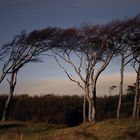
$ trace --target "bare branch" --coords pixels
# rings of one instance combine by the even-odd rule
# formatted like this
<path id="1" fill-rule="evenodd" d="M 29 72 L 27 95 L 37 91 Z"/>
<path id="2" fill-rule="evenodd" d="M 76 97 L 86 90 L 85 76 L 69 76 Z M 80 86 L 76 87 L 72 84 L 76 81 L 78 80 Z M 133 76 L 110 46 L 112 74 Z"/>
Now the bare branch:
<path id="1" fill-rule="evenodd" d="M 67 71 L 59 62 L 56 56 L 54 57 L 56 61 L 60 68 L 62 68 L 65 73 L 70 80 L 76 83 L 77 83 L 78 86 L 84 90 L 86 89 L 81 85 L 79 81 L 78 81 L 73 78 L 72 77 Z"/>

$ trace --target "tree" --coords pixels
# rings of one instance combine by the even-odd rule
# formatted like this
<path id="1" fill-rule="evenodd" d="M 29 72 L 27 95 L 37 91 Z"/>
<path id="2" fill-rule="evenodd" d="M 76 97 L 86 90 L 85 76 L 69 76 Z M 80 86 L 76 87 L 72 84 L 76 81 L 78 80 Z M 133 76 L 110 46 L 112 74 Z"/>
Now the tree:
<path id="1" fill-rule="evenodd" d="M 5 47 L 9 47 L 11 48 L 10 55 L 9 59 L 4 63 L 3 69 L 3 73 L 4 77 L 6 74 L 11 74 L 11 76 L 10 80 L 7 80 L 9 84 L 10 88 L 9 91 L 9 95 L 4 108 L 2 119 L 2 121 L 5 121 L 7 118 L 8 111 L 10 103 L 12 99 L 13 95 L 17 80 L 17 75 L 20 69 L 26 64 L 30 62 L 41 62 L 39 56 L 43 53 L 44 53 L 53 47 L 53 42 L 56 35 L 54 32 L 56 32 L 56 29 L 51 28 L 47 28 L 47 29 L 40 31 L 41 32 L 37 31 L 32 32 L 29 34 L 25 34 L 27 33 L 23 32 L 19 35 L 14 37 L 13 41 L 5 45 Z"/>
<path id="2" fill-rule="evenodd" d="M 138 62 L 139 63 L 137 67 L 135 63 L 133 66 L 134 67 L 136 74 L 136 84 L 135 89 L 136 87 L 135 91 L 134 102 L 133 107 L 133 111 L 132 118 L 140 117 L 139 116 L 140 104 L 140 60 L 136 62 Z"/>
<path id="3" fill-rule="evenodd" d="M 134 101 L 133 109 L 133 113 L 132 117 L 135 118 L 135 117 L 139 117 L 140 103 L 140 38 L 139 40 L 140 36 L 140 14 L 139 14 L 131 20 L 131 32 L 129 32 L 128 37 L 127 37 L 129 41 L 129 43 L 131 46 L 132 57 L 133 61 L 132 60 L 132 65 L 136 73 L 136 81 Z"/>
<path id="4" fill-rule="evenodd" d="M 88 107 L 89 105 L 88 112 L 88 121 L 91 121 L 91 116 L 90 112 L 91 104 L 90 92 L 91 82 L 91 78 L 92 72 L 93 71 L 89 70 L 90 61 L 87 62 L 86 58 L 83 57 L 85 56 L 81 53 L 75 52 L 76 51 L 71 51 L 69 52 L 65 52 L 65 53 L 61 55 L 59 52 L 59 54 L 55 52 L 55 59 L 58 64 L 64 71 L 67 76 L 71 81 L 76 83 L 83 91 L 84 89 L 84 94 L 83 98 L 84 96 L 83 105 L 83 122 L 86 122 L 86 101 L 88 101 Z M 70 65 L 74 70 L 76 74 L 76 78 L 77 76 L 80 77 L 76 79 L 73 75 L 71 75 L 65 67 L 61 64 L 60 63 L 59 59 L 61 59 Z M 76 60 L 72 60 L 72 56 L 73 57 L 76 59 L 77 56 L 79 59 L 78 66 L 73 62 Z M 83 65 L 86 63 L 87 63 L 88 67 L 86 65 L 85 69 Z M 84 68 L 85 72 L 84 74 L 83 70 Z"/>
<path id="5" fill-rule="evenodd" d="M 124 45 L 121 51 L 120 52 L 121 59 L 120 72 L 120 80 L 119 93 L 119 97 L 117 111 L 117 120 L 120 116 L 120 112 L 122 100 L 123 90 L 124 76 L 124 72 L 125 66 L 133 60 L 133 58 L 129 56 L 132 56 L 132 52 L 129 50 L 129 46 L 122 44 Z"/>
<path id="6" fill-rule="evenodd" d="M 118 25 L 112 22 L 108 24 L 103 26 L 99 26 L 96 31 L 91 28 L 88 29 L 91 29 L 86 32 L 87 36 L 89 36 L 88 44 L 85 44 L 92 47 L 92 51 L 93 55 L 92 60 L 94 62 L 93 69 L 92 69 L 94 73 L 93 72 L 92 85 L 92 100 L 93 104 L 92 113 L 92 120 L 96 119 L 95 118 L 96 108 L 96 87 L 98 79 L 100 75 L 106 68 L 115 54 L 117 53 L 116 51 L 118 46 L 116 46 L 114 42 L 115 42 L 115 38 L 116 34 L 118 31 Z"/>
<path id="7" fill-rule="evenodd" d="M 138 24 L 136 20 L 134 19 L 136 18 L 132 18 L 122 21 L 120 21 L 117 23 L 119 28 L 118 27 L 119 31 L 116 35 L 116 39 L 115 43 L 119 46 L 118 49 L 119 51 L 118 55 L 119 55 L 121 59 L 120 62 L 121 60 L 120 69 L 120 80 L 119 93 L 119 97 L 117 111 L 117 118 L 121 117 L 120 116 L 120 113 L 122 101 L 123 87 L 124 76 L 124 72 L 126 65 L 128 65 L 133 59 L 133 53 L 137 51 L 137 50 L 136 46 L 135 49 L 132 50 L 132 46 L 133 47 L 131 40 L 130 42 L 130 36 L 132 36 L 132 34 L 139 28 L 135 25 Z"/>
<path id="8" fill-rule="evenodd" d="M 76 83 L 83 89 L 85 93 L 84 95 L 83 112 L 85 112 L 85 108 L 86 100 L 88 101 L 88 121 L 93 121 L 95 120 L 96 106 L 96 86 L 99 75 L 103 72 L 109 63 L 114 54 L 115 49 L 112 45 L 112 41 L 110 39 L 110 37 L 115 33 L 113 32 L 112 32 L 114 27 L 112 25 L 109 29 L 109 25 L 101 27 L 102 26 L 84 26 L 79 29 L 79 31 L 73 30 L 69 30 L 65 31 L 65 34 L 67 33 L 68 34 L 72 32 L 70 31 L 75 31 L 71 35 L 71 39 L 72 41 L 67 42 L 64 36 L 64 40 L 62 45 L 64 45 L 69 49 L 65 49 L 63 52 L 59 52 L 53 51 L 54 52 L 56 61 L 58 64 L 64 71 L 70 80 Z M 75 79 L 72 75 L 69 74 L 65 67 L 60 64 L 60 63 L 57 57 L 58 57 L 73 67 L 74 70 L 79 78 L 79 81 Z M 78 66 L 76 66 L 72 60 L 73 56 L 71 55 L 74 54 L 79 58 Z M 85 121 L 85 113 L 83 113 L 84 123 Z M 72 36 L 75 36 L 79 39 L 76 39 Z M 72 46 L 72 48 L 69 47 Z"/>
<path id="9" fill-rule="evenodd" d="M 130 40 L 133 46 L 132 49 L 132 51 L 135 50 L 136 47 L 136 51 L 134 52 L 133 53 L 133 59 L 134 57 L 132 64 L 133 67 L 136 73 L 136 86 L 134 100 L 133 110 L 133 114 L 132 117 L 134 118 L 139 117 L 140 107 L 140 39 L 139 41 L 140 35 L 140 29 L 139 31 L 140 24 L 139 26 L 140 22 L 140 17 L 139 15 L 137 16 L 136 17 L 137 24 L 135 25 L 136 29 L 130 37 Z"/>
<path id="10" fill-rule="evenodd" d="M 63 70 L 67 76 L 70 80 L 78 85 L 85 93 L 83 97 L 84 97 L 83 108 L 83 122 L 86 122 L 86 102 L 89 89 L 89 88 L 86 87 L 86 85 L 89 85 L 89 79 L 84 78 L 83 72 L 81 75 L 81 73 L 82 69 L 85 62 L 85 58 L 83 54 L 81 52 L 77 52 L 74 47 L 75 43 L 77 45 L 76 43 L 79 36 L 77 36 L 78 32 L 79 31 L 73 28 L 71 28 L 69 29 L 63 30 L 63 31 L 60 38 L 61 38 L 61 48 L 58 48 L 54 50 L 52 50 L 52 55 L 50 56 L 54 56 L 55 59 L 57 63 Z M 75 72 L 76 74 L 79 78 L 78 80 L 72 75 L 69 73 L 65 66 L 63 66 L 60 62 L 60 58 L 64 62 L 69 64 Z M 76 57 L 79 61 L 78 62 L 79 64 L 74 63 L 75 60 L 71 59 L 74 57 L 76 60 Z M 87 71 L 86 75 L 89 74 Z"/>

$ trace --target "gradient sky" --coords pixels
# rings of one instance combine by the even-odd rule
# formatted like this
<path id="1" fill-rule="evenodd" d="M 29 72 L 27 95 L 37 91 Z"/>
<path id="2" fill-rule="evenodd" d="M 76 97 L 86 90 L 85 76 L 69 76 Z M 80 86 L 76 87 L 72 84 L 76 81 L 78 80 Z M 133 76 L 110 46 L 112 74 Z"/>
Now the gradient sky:
<path id="1" fill-rule="evenodd" d="M 0 0 L 0 45 L 12 39 L 13 36 L 19 33 L 23 30 L 30 31 L 36 29 L 40 29 L 44 28 L 48 26 L 57 26 L 67 28 L 67 27 L 78 26 L 84 23 L 89 23 L 93 24 L 102 23 L 106 23 L 114 19 L 119 19 L 121 18 L 134 16 L 140 12 L 140 0 Z M 19 82 L 16 88 L 16 93 L 18 93 L 43 94 L 49 93 L 51 92 L 61 94 L 65 94 L 67 93 L 72 94 L 81 93 L 78 87 L 68 81 L 62 70 L 59 69 L 55 62 L 52 58 L 45 58 L 45 62 L 41 64 L 35 64 L 27 65 L 24 69 L 20 71 L 18 78 Z M 118 73 L 119 71 L 119 65 L 118 61 L 113 61 L 104 73 L 100 79 L 102 87 L 98 87 L 100 95 L 107 94 L 109 86 L 114 83 L 110 80 L 108 80 L 108 84 L 104 84 L 106 80 L 104 79 L 111 79 L 111 77 L 115 77 L 113 82 L 115 83 L 119 77 Z M 127 77 L 130 81 L 129 83 L 127 79 L 128 84 L 134 82 L 135 77 L 131 69 L 127 68 Z M 8 92 L 7 88 L 7 83 L 5 80 L 0 86 L 0 93 L 4 93 Z M 106 90 L 106 92 L 103 91 Z"/>

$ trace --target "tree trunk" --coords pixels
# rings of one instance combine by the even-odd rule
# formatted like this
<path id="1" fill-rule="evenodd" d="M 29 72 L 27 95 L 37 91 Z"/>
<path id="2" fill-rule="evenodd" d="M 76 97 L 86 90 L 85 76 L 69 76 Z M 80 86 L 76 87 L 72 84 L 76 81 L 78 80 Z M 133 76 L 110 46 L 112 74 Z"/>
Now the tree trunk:
<path id="1" fill-rule="evenodd" d="M 92 120 L 92 102 L 90 98 L 88 100 L 89 105 L 88 103 L 89 106 L 88 111 L 88 119 L 90 123 Z"/>
<path id="2" fill-rule="evenodd" d="M 134 99 L 133 112 L 132 117 L 133 119 L 136 118 L 137 114 L 138 114 L 137 111 L 139 112 L 138 110 L 139 106 L 138 108 L 139 105 L 138 104 L 139 98 L 138 100 L 139 90 L 139 86 L 140 82 L 139 84 L 139 79 L 140 75 L 139 77 L 140 73 L 140 63 L 139 65 L 136 78 L 136 90 Z"/>
<path id="3" fill-rule="evenodd" d="M 119 98 L 117 110 L 117 119 L 119 119 L 120 115 L 120 113 L 122 101 L 123 88 L 124 74 L 124 59 L 122 54 L 121 62 L 120 75 L 120 83 L 119 94 Z"/>
<path id="4" fill-rule="evenodd" d="M 86 121 L 86 93 L 83 98 L 84 98 L 83 103 L 83 123 L 87 122 Z"/>
<path id="5" fill-rule="evenodd" d="M 136 117 L 139 118 L 140 112 L 140 94 L 139 92 L 139 96 L 137 108 L 137 112 Z"/>
<path id="6" fill-rule="evenodd" d="M 139 69 L 138 73 L 139 77 L 138 75 L 139 79 L 139 82 L 138 87 L 139 85 L 138 90 L 138 98 L 137 111 L 136 117 L 139 118 L 140 112 L 140 63 L 139 65 Z"/>
<path id="7" fill-rule="evenodd" d="M 92 92 L 93 96 L 92 103 L 92 121 L 95 121 L 96 113 L 96 85 L 94 85 L 94 88 Z"/>
<path id="8" fill-rule="evenodd" d="M 92 108 L 92 104 L 91 99 L 89 95 L 89 92 L 87 92 L 87 96 L 88 106 L 88 121 L 91 122 L 92 120 L 91 116 Z"/>
<path id="9" fill-rule="evenodd" d="M 9 95 L 5 105 L 4 108 L 3 114 L 2 117 L 2 121 L 6 121 L 8 116 L 8 113 L 10 105 L 13 95 L 15 87 L 16 81 L 15 79 L 16 73 L 13 72 L 11 75 L 11 79 L 9 83 L 10 87 L 9 91 Z"/>

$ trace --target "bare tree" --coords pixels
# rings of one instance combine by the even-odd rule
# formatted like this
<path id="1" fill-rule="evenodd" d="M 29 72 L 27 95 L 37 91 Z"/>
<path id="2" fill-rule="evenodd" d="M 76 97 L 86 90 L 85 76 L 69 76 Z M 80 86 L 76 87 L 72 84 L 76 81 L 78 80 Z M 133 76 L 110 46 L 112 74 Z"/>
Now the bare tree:
<path id="1" fill-rule="evenodd" d="M 84 63 L 85 62 L 82 54 L 80 55 L 75 52 L 71 51 L 69 53 L 67 52 L 66 54 L 66 52 L 61 55 L 60 53 L 56 53 L 55 51 L 55 59 L 58 64 L 60 67 L 61 68 L 62 68 L 67 76 L 71 81 L 75 83 L 83 90 L 84 90 L 84 94 L 83 98 L 84 96 L 83 109 L 83 122 L 86 122 L 86 103 L 87 97 L 89 94 L 89 86 L 86 85 L 90 85 L 89 80 L 84 77 L 85 76 L 81 74 L 82 68 L 82 67 Z M 68 71 L 65 67 L 65 66 L 60 63 L 60 59 L 61 59 L 65 62 L 69 64 L 74 70 L 75 71 L 77 76 L 76 77 L 75 77 L 71 74 Z M 78 57 L 80 58 L 80 62 L 78 63 L 81 63 L 77 66 L 78 65 L 73 62 L 74 60 L 71 59 L 72 55 L 75 57 L 79 56 Z M 87 72 L 86 74 L 88 75 L 89 73 Z M 80 78 L 76 78 L 78 76 Z M 75 54 L 76 56 L 73 55 Z"/>
<path id="2" fill-rule="evenodd" d="M 132 34 L 139 28 L 135 25 L 139 23 L 137 22 L 136 22 L 135 18 L 131 18 L 123 21 L 119 21 L 118 24 L 119 29 L 118 27 L 119 32 L 117 33 L 115 39 L 116 37 L 116 43 L 119 47 L 118 48 L 119 52 L 118 50 L 118 55 L 119 55 L 121 60 L 119 61 L 121 62 L 120 67 L 120 80 L 119 93 L 119 97 L 117 111 L 117 118 L 121 117 L 120 116 L 120 114 L 122 99 L 123 90 L 124 76 L 124 72 L 126 65 L 128 65 L 133 59 L 133 53 L 137 51 L 137 48 L 133 49 L 133 52 L 132 49 L 133 45 L 131 41 L 130 40 L 130 36 L 132 36 Z"/>
<path id="3" fill-rule="evenodd" d="M 136 16 L 136 18 L 137 24 L 135 24 L 135 28 L 136 28 L 135 32 L 133 32 L 133 33 L 130 37 L 129 39 L 133 46 L 132 49 L 132 51 L 136 49 L 137 50 L 133 52 L 133 59 L 134 57 L 132 64 L 133 67 L 136 73 L 136 85 L 134 100 L 133 111 L 132 118 L 136 118 L 137 117 L 138 119 L 140 112 L 140 38 L 139 40 L 140 36 L 140 15 Z"/>
<path id="4" fill-rule="evenodd" d="M 136 77 L 136 87 L 134 100 L 133 111 L 132 118 L 135 118 L 139 116 L 140 105 L 139 101 L 140 103 L 140 92 L 139 94 L 140 90 L 140 14 L 137 15 L 137 16 L 129 20 L 128 23 L 130 23 L 130 31 L 128 33 L 127 39 L 129 44 L 131 47 L 132 58 L 133 62 L 132 60 L 132 65 L 135 71 L 137 76 Z"/>
<path id="5" fill-rule="evenodd" d="M 84 111 L 85 105 L 85 97 L 88 102 L 88 121 L 93 121 L 95 120 L 96 106 L 96 86 L 99 75 L 102 73 L 109 63 L 114 54 L 114 49 L 112 46 L 112 42 L 108 39 L 110 35 L 114 34 L 109 32 L 114 28 L 113 26 L 110 30 L 109 26 L 102 26 L 104 27 L 96 26 L 85 26 L 75 33 L 80 36 L 79 39 L 81 40 L 75 40 L 76 43 L 73 43 L 65 41 L 65 46 L 73 46 L 73 48 L 72 49 L 68 49 L 61 53 L 54 51 L 52 52 L 56 55 L 55 56 L 56 61 L 59 65 L 64 71 L 70 80 L 78 84 L 85 92 L 83 108 Z M 76 80 L 69 74 L 64 66 L 61 65 L 59 61 L 57 57 L 58 57 L 63 60 L 67 63 L 71 65 L 76 73 L 80 80 L 81 81 Z M 70 55 L 74 53 L 78 57 L 80 61 L 78 62 L 79 66 L 77 68 L 76 66 L 73 62 L 71 58 L 74 56 Z M 84 118 L 83 116 L 84 120 L 85 122 L 85 116 Z M 81 72 L 84 71 L 85 73 Z"/>
<path id="6" fill-rule="evenodd" d="M 11 74 L 11 76 L 10 80 L 7 80 L 9 84 L 10 88 L 9 91 L 9 95 L 4 108 L 2 119 L 2 121 L 5 121 L 7 118 L 8 111 L 10 103 L 12 99 L 14 91 L 17 81 L 17 75 L 20 69 L 26 64 L 30 62 L 41 62 L 39 56 L 47 51 L 54 46 L 53 41 L 54 43 L 54 39 L 56 36 L 56 29 L 51 28 L 47 28 L 47 29 L 40 31 L 35 31 L 29 34 L 27 34 L 24 32 L 23 32 L 18 36 L 15 37 L 12 42 L 9 43 L 5 45 L 11 48 L 10 56 L 8 60 L 4 63 L 3 70 L 3 76 L 4 78 L 6 74 Z"/>
<path id="7" fill-rule="evenodd" d="M 79 37 L 78 35 L 77 37 L 78 32 L 79 31 L 74 28 L 70 28 L 70 29 L 63 30 L 60 37 L 61 39 L 61 48 L 53 49 L 52 50 L 52 55 L 49 54 L 49 56 L 53 56 L 55 59 L 60 68 L 62 68 L 62 69 L 70 80 L 75 83 L 84 91 L 83 106 L 83 121 L 85 124 L 86 120 L 86 105 L 89 88 L 85 86 L 90 84 L 88 79 L 85 78 L 85 73 L 84 75 L 83 70 L 85 67 L 85 58 L 83 54 L 82 53 L 75 50 L 75 46 L 73 45 L 77 45 L 76 42 Z M 68 64 L 72 67 L 71 68 L 75 71 L 76 76 L 73 75 L 68 71 L 66 66 L 65 66 L 66 62 Z M 76 58 L 78 61 L 78 63 L 75 63 L 75 61 Z M 62 62 L 64 62 L 65 63 L 63 66 Z M 86 72 L 86 75 L 90 73 Z M 72 59 L 74 56 L 75 59 Z"/>
<path id="8" fill-rule="evenodd" d="M 127 47 L 126 45 L 127 48 L 123 48 L 120 52 L 121 59 L 120 72 L 120 80 L 119 93 L 119 97 L 117 111 L 117 118 L 121 117 L 120 116 L 120 112 L 122 100 L 123 89 L 124 77 L 124 70 L 126 65 L 130 63 L 133 59 L 132 56 L 132 52 L 128 52 L 128 45 Z"/>
<path id="9" fill-rule="evenodd" d="M 96 87 L 98 79 L 100 75 L 106 68 L 110 62 L 112 58 L 115 54 L 116 53 L 116 49 L 118 46 L 113 42 L 115 42 L 114 37 L 115 39 L 116 32 L 118 32 L 118 25 L 111 22 L 112 23 L 107 24 L 107 25 L 92 27 L 88 27 L 88 29 L 84 29 L 86 33 L 85 37 L 86 36 L 88 36 L 88 40 L 85 41 L 86 46 L 90 46 L 91 50 L 91 56 L 92 56 L 90 60 L 93 62 L 92 69 L 93 73 L 92 82 L 92 104 L 91 117 L 93 121 L 95 120 L 96 108 Z M 83 50 L 85 49 L 83 46 Z"/>

